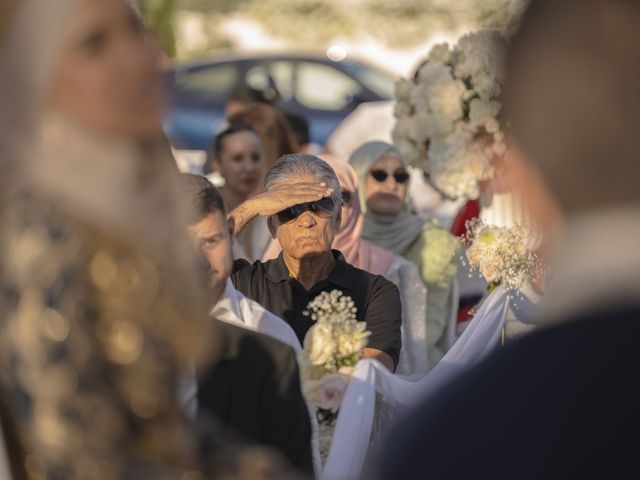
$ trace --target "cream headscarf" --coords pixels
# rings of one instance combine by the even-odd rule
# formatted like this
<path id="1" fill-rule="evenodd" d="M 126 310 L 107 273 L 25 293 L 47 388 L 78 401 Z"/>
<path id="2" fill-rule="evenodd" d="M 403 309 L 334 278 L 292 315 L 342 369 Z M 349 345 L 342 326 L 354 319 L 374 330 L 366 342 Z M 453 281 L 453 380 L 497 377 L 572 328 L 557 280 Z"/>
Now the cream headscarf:
<path id="1" fill-rule="evenodd" d="M 366 189 L 366 178 L 375 163 L 384 155 L 391 154 L 398 156 L 403 163 L 406 163 L 398 150 L 392 145 L 380 141 L 366 142 L 352 153 L 349 162 L 357 174 L 360 185 L 360 202 L 365 215 L 365 219 L 362 237 L 372 243 L 399 255 L 403 255 L 422 233 L 425 224 L 424 220 L 408 211 L 406 207 L 394 215 L 381 215 L 366 209 L 367 194 Z"/>

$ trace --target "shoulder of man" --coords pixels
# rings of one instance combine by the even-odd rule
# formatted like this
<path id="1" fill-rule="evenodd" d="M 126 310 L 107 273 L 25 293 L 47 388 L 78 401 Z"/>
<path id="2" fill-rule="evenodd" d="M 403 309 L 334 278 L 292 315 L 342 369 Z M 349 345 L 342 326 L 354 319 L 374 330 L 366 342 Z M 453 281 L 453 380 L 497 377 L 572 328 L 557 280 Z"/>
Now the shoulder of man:
<path id="1" fill-rule="evenodd" d="M 294 331 L 287 322 L 267 309 L 258 302 L 250 298 L 238 291 L 240 307 L 246 322 L 250 324 L 260 332 L 269 336 L 293 348 L 296 355 L 301 349 L 300 343 Z"/>
<path id="2" fill-rule="evenodd" d="M 232 271 L 230 277 L 234 285 L 237 287 L 239 282 L 249 282 L 257 275 L 261 276 L 264 275 L 268 267 L 274 260 L 263 262 L 257 259 L 254 263 L 250 263 L 247 259 L 241 258 L 234 260 Z"/>
<path id="3" fill-rule="evenodd" d="M 384 277 L 383 275 L 375 274 L 365 271 L 345 262 L 347 268 L 356 281 L 354 286 L 361 286 L 367 289 L 368 294 L 374 294 L 378 292 L 390 292 L 395 291 L 399 293 L 397 286 L 391 281 Z"/>
<path id="4" fill-rule="evenodd" d="M 224 340 L 225 350 L 223 358 L 227 361 L 239 361 L 243 363 L 250 363 L 256 366 L 261 365 L 261 368 L 276 371 L 282 368 L 287 369 L 290 362 L 296 363 L 296 358 L 295 353 L 291 347 L 276 339 L 264 334 L 257 332 L 235 325 L 220 321 L 218 321 L 220 328 L 220 334 L 224 336 Z"/>
<path id="5" fill-rule="evenodd" d="M 495 468 L 493 453 L 500 451 L 505 472 L 513 472 L 512 467 L 526 463 L 532 452 L 545 460 L 533 465 L 526 478 L 540 478 L 544 476 L 539 470 L 549 467 L 569 466 L 576 473 L 575 466 L 600 461 L 606 454 L 629 445 L 626 435 L 611 437 L 609 430 L 611 425 L 640 425 L 640 415 L 637 408 L 638 390 L 630 379 L 635 375 L 638 355 L 636 331 L 640 335 L 640 307 L 624 312 L 602 312 L 536 331 L 491 354 L 488 358 L 452 382 L 438 395 L 427 399 L 396 426 L 389 437 L 382 476 L 391 474 L 408 478 L 428 467 L 435 478 L 449 476 L 460 478 L 486 473 Z M 457 462 L 455 439 L 464 438 L 476 445 L 466 462 Z M 428 438 L 441 439 L 428 449 L 420 448 Z M 535 405 L 535 415 L 525 405 Z M 580 462 L 572 464 L 572 458 L 581 458 Z M 586 455 L 586 451 L 595 451 L 593 456 Z M 556 453 L 565 447 L 561 457 Z M 610 468 L 617 462 L 609 461 Z"/>

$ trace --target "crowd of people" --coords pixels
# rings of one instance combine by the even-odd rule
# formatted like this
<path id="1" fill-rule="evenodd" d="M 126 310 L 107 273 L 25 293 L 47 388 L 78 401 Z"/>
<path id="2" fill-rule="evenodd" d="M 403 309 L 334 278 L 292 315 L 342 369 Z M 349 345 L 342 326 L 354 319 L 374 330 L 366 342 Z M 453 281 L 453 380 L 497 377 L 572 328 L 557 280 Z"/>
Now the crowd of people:
<path id="1" fill-rule="evenodd" d="M 454 338 L 458 308 L 458 242 L 445 225 L 415 209 L 408 190 L 414 170 L 390 138 L 373 138 L 342 124 L 339 136 L 358 142 L 346 151 L 310 144 L 305 120 L 278 110 L 268 93 L 238 87 L 227 106 L 227 119 L 213 141 L 201 174 L 179 173 L 162 129 L 164 94 L 159 54 L 129 0 L 8 0 L 0 21 L 0 479 L 268 479 L 323 478 L 316 409 L 302 393 L 300 355 L 316 319 L 306 310 L 319 295 L 337 290 L 352 299 L 353 314 L 370 332 L 361 356 L 406 379 L 424 376 L 440 362 Z M 536 312 L 535 331 L 505 344 L 409 411 L 386 432 L 381 455 L 371 457 L 362 478 L 558 478 L 635 476 L 634 435 L 640 424 L 637 390 L 632 379 L 639 360 L 635 340 L 640 318 L 640 264 L 635 233 L 640 233 L 640 137 L 635 133 L 640 101 L 640 4 L 631 0 L 533 0 L 508 43 L 504 120 L 509 126 L 508 149 L 499 187 L 516 192 L 542 233 L 535 248 L 551 266 L 549 280 L 532 286 L 544 296 Z M 206 177 L 215 172 L 225 181 L 216 187 Z"/>

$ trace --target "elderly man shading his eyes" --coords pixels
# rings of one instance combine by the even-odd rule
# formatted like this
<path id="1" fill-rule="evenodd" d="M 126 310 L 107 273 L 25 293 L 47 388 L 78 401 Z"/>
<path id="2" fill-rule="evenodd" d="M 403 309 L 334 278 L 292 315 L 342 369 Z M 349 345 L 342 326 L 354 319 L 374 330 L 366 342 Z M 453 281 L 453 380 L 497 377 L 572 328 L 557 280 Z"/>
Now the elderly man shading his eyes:
<path id="1" fill-rule="evenodd" d="M 231 213 L 236 226 L 236 232 L 241 231 L 253 218 L 266 215 L 271 234 L 277 239 L 283 250 L 277 259 L 263 263 L 259 261 L 251 265 L 245 261 L 236 261 L 236 270 L 231 277 L 235 287 L 248 297 L 258 302 L 291 325 L 301 342 L 314 321 L 303 313 L 310 302 L 323 291 L 340 290 L 355 301 L 358 320 L 366 322 L 371 335 L 363 356 L 377 359 L 391 371 L 397 366 L 401 345 L 401 304 L 397 287 L 382 276 L 369 274 L 348 264 L 340 252 L 330 249 L 341 221 L 340 212 L 341 202 L 340 185 L 335 173 L 327 163 L 313 156 L 304 154 L 284 155 L 276 162 L 265 178 L 265 192 L 246 201 Z"/>

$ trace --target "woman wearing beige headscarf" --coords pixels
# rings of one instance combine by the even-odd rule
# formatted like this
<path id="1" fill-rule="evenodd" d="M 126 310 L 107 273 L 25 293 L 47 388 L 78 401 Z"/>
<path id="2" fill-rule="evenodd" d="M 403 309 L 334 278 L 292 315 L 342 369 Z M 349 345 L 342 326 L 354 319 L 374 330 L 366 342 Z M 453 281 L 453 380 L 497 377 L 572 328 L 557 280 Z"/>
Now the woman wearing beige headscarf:
<path id="1" fill-rule="evenodd" d="M 427 289 L 427 333 L 430 367 L 434 366 L 447 350 L 447 329 L 453 310 L 457 310 L 453 293 L 453 283 L 456 270 L 455 259 L 457 245 L 453 237 L 436 222 L 423 219 L 409 211 L 406 204 L 408 175 L 405 160 L 394 146 L 383 141 L 366 142 L 352 153 L 349 162 L 358 175 L 362 208 L 365 213 L 362 237 L 373 244 L 386 249 L 415 263 L 419 269 Z"/>
<path id="2" fill-rule="evenodd" d="M 206 278 L 185 231 L 173 163 L 161 131 L 161 83 L 154 53 L 128 0 L 9 0 L 0 23 L 0 166 L 2 173 L 0 195 L 0 398 L 15 425 L 27 474 L 33 478 L 95 479 L 136 478 L 202 478 L 212 474 L 213 450 L 202 456 L 203 435 L 196 435 L 182 413 L 177 400 L 177 383 L 193 363 L 199 369 L 215 361 L 222 340 L 207 315 Z M 226 457 L 227 472 L 235 469 L 233 457 Z"/>

